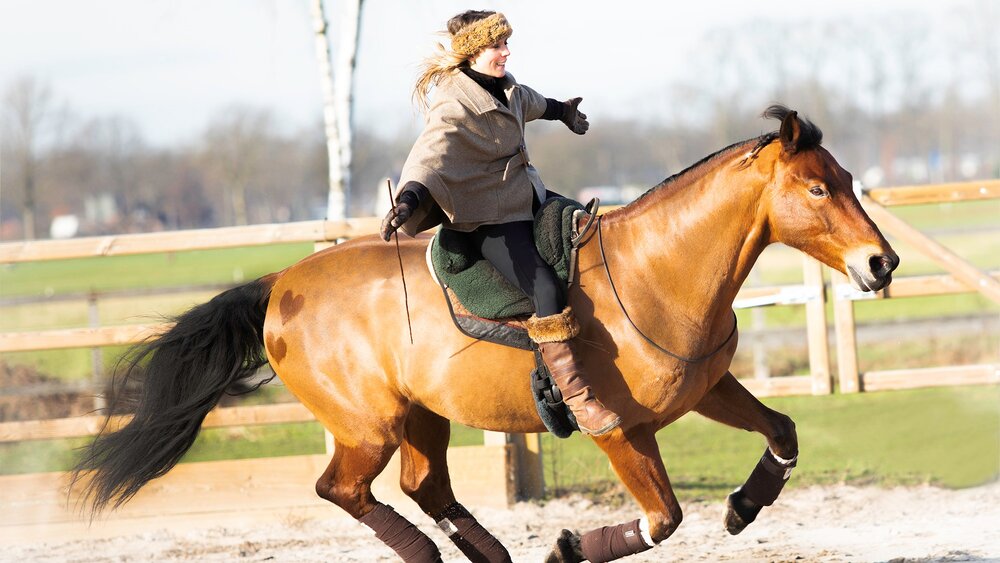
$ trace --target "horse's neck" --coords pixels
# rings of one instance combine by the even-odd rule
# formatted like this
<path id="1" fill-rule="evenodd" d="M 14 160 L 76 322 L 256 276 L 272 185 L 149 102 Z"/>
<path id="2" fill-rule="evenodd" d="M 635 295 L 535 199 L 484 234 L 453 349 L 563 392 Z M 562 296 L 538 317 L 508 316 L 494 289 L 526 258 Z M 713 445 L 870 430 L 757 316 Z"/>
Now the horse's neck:
<path id="1" fill-rule="evenodd" d="M 623 209 L 622 213 L 609 216 L 603 232 L 608 259 L 621 274 L 625 291 L 651 293 L 645 304 L 653 311 L 666 311 L 704 329 L 718 322 L 729 323 L 730 309 L 739 289 L 769 238 L 764 220 L 758 216 L 761 192 L 766 179 L 762 172 L 751 167 L 735 170 L 742 154 L 731 154 L 706 170 L 694 170 L 688 179 L 683 176 L 649 194 L 632 209 Z"/>

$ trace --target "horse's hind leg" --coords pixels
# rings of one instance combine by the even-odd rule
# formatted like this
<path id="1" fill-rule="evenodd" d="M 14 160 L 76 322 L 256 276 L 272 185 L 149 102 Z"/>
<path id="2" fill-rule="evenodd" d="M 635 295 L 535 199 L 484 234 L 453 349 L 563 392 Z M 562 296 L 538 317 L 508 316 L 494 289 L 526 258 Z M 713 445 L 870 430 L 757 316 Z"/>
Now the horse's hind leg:
<path id="1" fill-rule="evenodd" d="M 393 442 L 378 444 L 363 442 L 355 446 L 348 446 L 336 440 L 334 455 L 329 465 L 315 485 L 319 496 L 337 505 L 374 531 L 377 538 L 391 548 L 406 562 L 434 563 L 441 561 L 440 552 L 431 539 L 389 506 L 376 500 L 371 492 L 372 481 L 385 467 L 398 445 L 398 438 Z"/>
<path id="2" fill-rule="evenodd" d="M 707 417 L 730 426 L 764 434 L 769 446 L 745 483 L 728 497 L 728 506 L 725 522 L 727 530 L 734 535 L 739 533 L 754 520 L 763 507 L 771 505 L 779 494 L 796 463 L 798 452 L 798 443 L 794 424 L 788 416 L 768 408 L 741 385 L 731 373 L 727 373 L 713 389 L 708 392 L 694 410 Z"/>
<path id="3" fill-rule="evenodd" d="M 511 562 L 510 555 L 500 542 L 473 517 L 466 508 L 456 501 L 451 485 L 447 464 L 447 451 L 450 434 L 450 424 L 448 420 L 421 407 L 412 406 L 405 423 L 403 442 L 401 446 L 401 488 L 408 495 L 432 518 L 469 560 L 475 563 Z"/>

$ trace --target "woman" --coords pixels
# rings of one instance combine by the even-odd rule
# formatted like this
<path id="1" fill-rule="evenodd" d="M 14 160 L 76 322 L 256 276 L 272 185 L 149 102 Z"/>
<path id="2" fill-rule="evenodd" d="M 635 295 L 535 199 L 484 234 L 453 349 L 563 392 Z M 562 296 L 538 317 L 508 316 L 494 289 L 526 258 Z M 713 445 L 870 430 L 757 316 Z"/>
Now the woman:
<path id="1" fill-rule="evenodd" d="M 536 169 L 529 162 L 524 143 L 524 123 L 535 119 L 560 120 L 576 134 L 584 134 L 590 125 L 578 108 L 581 97 L 558 103 L 519 83 L 506 70 L 512 29 L 503 14 L 489 11 L 467 11 L 448 20 L 451 50 L 441 47 L 438 55 L 428 60 L 415 86 L 414 98 L 427 115 L 427 122 L 404 164 L 395 206 L 384 219 L 380 233 L 387 242 L 399 227 L 410 236 L 437 225 L 463 233 L 507 280 L 519 287 L 532 301 L 536 313 L 526 322 L 530 338 L 537 343 L 543 359 L 583 433 L 604 435 L 619 425 L 621 418 L 603 406 L 587 382 L 575 348 L 580 328 L 553 270 L 539 255 L 533 240 L 532 219 L 547 192 Z M 428 91 L 435 87 L 434 103 L 428 103 Z"/>

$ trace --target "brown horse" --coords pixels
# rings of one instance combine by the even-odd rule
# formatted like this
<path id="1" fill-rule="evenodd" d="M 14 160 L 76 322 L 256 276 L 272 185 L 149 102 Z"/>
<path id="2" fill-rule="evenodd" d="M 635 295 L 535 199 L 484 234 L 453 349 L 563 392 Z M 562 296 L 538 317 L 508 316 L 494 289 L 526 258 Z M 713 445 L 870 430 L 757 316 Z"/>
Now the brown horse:
<path id="1" fill-rule="evenodd" d="M 133 367 L 144 361 L 145 382 L 134 419 L 119 431 L 99 435 L 76 471 L 96 470 L 88 486 L 96 510 L 124 502 L 149 480 L 168 472 L 194 440 L 202 419 L 228 387 L 266 362 L 334 437 L 336 452 L 316 486 L 317 493 L 368 525 L 407 561 L 437 560 L 438 551 L 429 538 L 371 495 L 370 485 L 397 449 L 401 451 L 401 488 L 429 515 L 433 516 L 471 560 L 509 560 L 506 550 L 457 503 L 451 488 L 446 460 L 450 420 L 476 428 L 513 433 L 544 432 L 525 378 L 533 366 L 532 353 L 471 339 L 455 329 L 440 290 L 426 270 L 427 237 L 401 242 L 402 261 L 408 286 L 413 340 L 411 344 L 396 248 L 371 235 L 314 254 L 283 271 L 229 291 L 179 317 L 175 327 L 142 350 Z M 792 111 L 773 105 L 764 115 L 781 120 L 780 131 L 729 146 L 660 184 L 632 203 L 603 216 L 579 253 L 579 284 L 570 289 L 569 302 L 581 319 L 584 361 L 599 398 L 622 417 L 621 427 L 595 440 L 643 511 L 643 520 L 590 532 L 581 539 L 565 531 L 552 554 L 553 560 L 608 560 L 645 550 L 669 537 L 681 522 L 681 511 L 659 453 L 654 433 L 691 410 L 724 424 L 761 433 L 770 447 L 745 485 L 730 497 L 726 524 L 732 534 L 741 531 L 779 492 L 799 451 L 793 422 L 762 404 L 727 370 L 737 347 L 733 301 L 759 254 L 772 242 L 787 244 L 848 275 L 858 289 L 869 291 L 886 287 L 899 260 L 852 193 L 852 178 L 820 144 L 821 131 Z"/>

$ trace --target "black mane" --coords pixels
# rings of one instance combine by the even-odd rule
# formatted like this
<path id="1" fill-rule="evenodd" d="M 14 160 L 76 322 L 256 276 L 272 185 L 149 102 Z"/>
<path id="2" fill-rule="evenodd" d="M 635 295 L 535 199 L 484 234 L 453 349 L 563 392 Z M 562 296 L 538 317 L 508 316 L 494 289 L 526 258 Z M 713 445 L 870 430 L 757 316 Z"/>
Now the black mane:
<path id="1" fill-rule="evenodd" d="M 800 130 L 798 143 L 796 149 L 800 151 L 814 149 L 819 147 L 822 141 L 823 135 L 822 131 L 814 124 L 810 121 L 794 112 L 798 118 Z M 782 122 L 793 110 L 779 104 L 774 104 L 769 107 L 762 113 L 762 117 L 776 119 Z"/>

